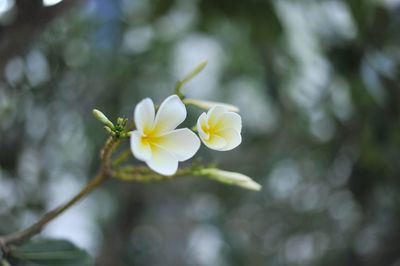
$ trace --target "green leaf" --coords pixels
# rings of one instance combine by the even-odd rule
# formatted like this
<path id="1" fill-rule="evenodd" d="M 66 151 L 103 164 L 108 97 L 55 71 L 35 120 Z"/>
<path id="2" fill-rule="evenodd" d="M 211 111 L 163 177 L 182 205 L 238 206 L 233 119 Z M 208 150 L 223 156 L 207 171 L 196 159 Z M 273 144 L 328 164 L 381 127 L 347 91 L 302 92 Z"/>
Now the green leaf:
<path id="1" fill-rule="evenodd" d="M 47 239 L 40 239 L 42 240 L 32 241 L 20 246 L 11 247 L 10 258 L 11 265 L 26 266 L 89 266 L 93 265 L 93 261 L 87 252 L 77 247 L 73 244 L 65 240 Z"/>

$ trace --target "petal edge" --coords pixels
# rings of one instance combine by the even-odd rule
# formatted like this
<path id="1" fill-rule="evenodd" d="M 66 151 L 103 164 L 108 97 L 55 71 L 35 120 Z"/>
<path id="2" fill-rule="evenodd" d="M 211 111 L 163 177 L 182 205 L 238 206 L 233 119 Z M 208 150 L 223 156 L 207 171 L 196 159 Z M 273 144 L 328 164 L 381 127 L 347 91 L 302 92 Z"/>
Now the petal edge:
<path id="1" fill-rule="evenodd" d="M 154 123 L 155 129 L 158 133 L 158 135 L 164 134 L 174 129 L 183 122 L 186 118 L 187 114 L 185 105 L 183 103 L 177 95 L 171 95 L 162 102 L 157 112 Z"/>

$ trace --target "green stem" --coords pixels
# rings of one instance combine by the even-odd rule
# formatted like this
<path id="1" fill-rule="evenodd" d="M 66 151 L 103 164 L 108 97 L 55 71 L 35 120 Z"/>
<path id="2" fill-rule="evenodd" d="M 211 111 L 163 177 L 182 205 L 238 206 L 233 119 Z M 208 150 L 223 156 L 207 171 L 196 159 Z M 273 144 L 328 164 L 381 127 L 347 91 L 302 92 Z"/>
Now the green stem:
<path id="1" fill-rule="evenodd" d="M 184 95 L 181 91 L 184 85 L 184 83 L 183 82 L 179 80 L 179 82 L 178 80 L 175 86 L 175 90 L 174 90 L 176 95 L 181 99 L 184 99 Z"/>
<path id="2" fill-rule="evenodd" d="M 125 150 L 119 154 L 117 158 L 115 158 L 112 162 L 112 167 L 116 167 L 118 166 L 124 162 L 130 157 L 132 153 L 130 149 L 127 149 Z"/>
<path id="3" fill-rule="evenodd" d="M 178 177 L 193 175 L 194 171 L 191 167 L 179 169 L 174 175 L 170 176 L 164 176 L 156 173 L 146 167 L 125 166 L 121 169 L 113 173 L 113 177 L 120 180 L 126 181 L 149 182 L 167 180 L 172 179 Z"/>
<path id="4" fill-rule="evenodd" d="M 184 96 L 181 91 L 184 85 L 187 83 L 199 74 L 206 66 L 208 62 L 209 61 L 203 61 L 193 69 L 181 80 L 177 81 L 175 88 L 175 93 L 182 99 L 184 99 Z"/>

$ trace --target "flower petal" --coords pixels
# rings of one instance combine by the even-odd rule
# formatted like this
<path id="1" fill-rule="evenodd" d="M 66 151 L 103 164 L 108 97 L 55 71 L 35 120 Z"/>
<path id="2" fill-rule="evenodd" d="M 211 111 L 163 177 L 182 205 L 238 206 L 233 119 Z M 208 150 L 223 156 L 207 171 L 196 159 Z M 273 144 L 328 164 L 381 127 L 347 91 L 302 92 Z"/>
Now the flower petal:
<path id="1" fill-rule="evenodd" d="M 240 133 L 235 130 L 230 128 L 231 129 L 226 129 L 222 130 L 219 132 L 217 133 L 226 141 L 226 145 L 219 151 L 225 151 L 233 149 L 239 145 L 241 143 L 242 139 Z"/>
<path id="2" fill-rule="evenodd" d="M 131 133 L 130 140 L 130 147 L 133 154 L 137 159 L 144 161 L 150 160 L 152 157 L 152 153 L 150 144 L 142 142 L 141 140 L 141 136 L 140 131 L 136 130 Z"/>
<path id="3" fill-rule="evenodd" d="M 159 146 L 154 145 L 153 147 L 152 145 L 152 159 L 148 161 L 146 161 L 147 165 L 154 171 L 162 175 L 169 176 L 170 176 L 176 173 L 178 166 L 178 159 L 172 154 L 161 147 Z"/>
<path id="4" fill-rule="evenodd" d="M 146 131 L 152 128 L 154 124 L 154 120 L 155 114 L 154 105 L 153 101 L 149 98 L 145 98 L 145 99 L 139 102 L 136 106 L 134 112 L 134 120 L 136 127 L 142 135 L 145 131 Z"/>
<path id="5" fill-rule="evenodd" d="M 211 135 L 209 139 L 207 140 L 202 139 L 202 141 L 208 148 L 220 151 L 227 145 L 227 141 L 224 138 L 217 135 Z"/>
<path id="6" fill-rule="evenodd" d="M 198 150 L 200 146 L 200 141 L 196 134 L 187 128 L 178 129 L 164 135 L 160 137 L 156 140 L 157 144 L 172 154 L 180 161 L 184 161 L 189 159 L 194 156 L 194 155 Z"/>
<path id="7" fill-rule="evenodd" d="M 165 99 L 160 106 L 159 110 L 157 112 L 155 120 L 155 130 L 161 135 L 170 131 L 174 129 L 185 120 L 187 114 L 185 106 L 177 95 L 173 95 Z"/>
<path id="8" fill-rule="evenodd" d="M 241 131 L 242 125 L 241 116 L 236 113 L 230 112 L 229 112 L 222 114 L 219 118 L 217 123 L 216 124 L 216 132 L 218 132 L 222 130 L 230 128 L 235 129 L 239 134 Z"/>
<path id="9" fill-rule="evenodd" d="M 223 106 L 219 105 L 217 106 L 215 106 L 208 111 L 207 116 L 208 124 L 210 127 L 214 127 L 218 121 L 221 115 L 222 115 L 227 112 L 227 108 Z"/>
<path id="10" fill-rule="evenodd" d="M 204 127 L 208 127 L 207 120 L 207 116 L 205 112 L 203 112 L 199 117 L 197 121 L 197 130 L 201 138 L 207 140 L 209 139 L 209 134 L 206 133 L 203 129 Z"/>

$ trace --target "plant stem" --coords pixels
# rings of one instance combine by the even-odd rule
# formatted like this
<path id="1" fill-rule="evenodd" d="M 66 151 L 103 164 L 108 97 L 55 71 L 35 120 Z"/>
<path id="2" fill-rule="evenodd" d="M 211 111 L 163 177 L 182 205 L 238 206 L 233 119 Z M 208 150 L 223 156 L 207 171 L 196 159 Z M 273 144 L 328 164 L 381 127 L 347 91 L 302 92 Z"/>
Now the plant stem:
<path id="1" fill-rule="evenodd" d="M 126 161 L 126 159 L 130 157 L 132 153 L 130 149 L 127 149 L 125 150 L 118 155 L 112 162 L 112 166 L 115 167 L 119 166 L 122 163 Z"/>
<path id="2" fill-rule="evenodd" d="M 117 171 L 113 172 L 112 177 L 120 180 L 127 181 L 150 182 L 166 180 L 172 179 L 177 177 L 188 176 L 193 175 L 193 171 L 192 167 L 183 168 L 178 170 L 174 175 L 170 176 L 165 176 L 158 174 L 146 167 L 142 167 L 138 166 L 134 167 L 129 165 L 122 168 Z"/>
<path id="3" fill-rule="evenodd" d="M 89 193 L 96 188 L 106 180 L 108 176 L 104 171 L 101 171 L 78 193 L 72 198 L 67 202 L 60 206 L 48 212 L 37 222 L 26 229 L 22 231 L 3 237 L 3 243 L 6 245 L 16 244 L 20 244 L 34 236 L 40 233 L 45 226 L 51 221 L 77 202 Z"/>
<path id="4" fill-rule="evenodd" d="M 111 137 L 110 136 L 105 143 L 100 153 L 100 157 L 101 163 L 100 168 L 96 176 L 92 180 L 88 182 L 86 186 L 79 191 L 78 193 L 65 203 L 54 209 L 48 212 L 38 221 L 29 227 L 19 232 L 14 233 L 6 236 L 0 237 L 0 247 L 6 254 L 8 251 L 8 246 L 14 244 L 20 244 L 28 240 L 34 236 L 40 233 L 46 225 L 61 214 L 72 206 L 76 204 L 79 200 L 83 198 L 100 185 L 110 176 L 111 168 L 110 156 L 119 143 L 119 140 Z"/>
<path id="5" fill-rule="evenodd" d="M 184 85 L 194 78 L 195 77 L 205 68 L 208 63 L 208 61 L 203 61 L 192 70 L 182 79 L 177 81 L 175 88 L 175 93 L 182 99 L 184 99 L 184 96 L 181 91 Z"/>

